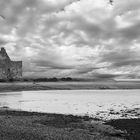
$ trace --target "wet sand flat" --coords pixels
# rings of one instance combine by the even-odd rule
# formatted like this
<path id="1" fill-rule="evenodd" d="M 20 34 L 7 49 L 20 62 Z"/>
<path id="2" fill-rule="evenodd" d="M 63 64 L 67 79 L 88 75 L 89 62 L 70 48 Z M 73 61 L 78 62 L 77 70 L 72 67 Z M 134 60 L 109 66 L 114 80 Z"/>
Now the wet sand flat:
<path id="1" fill-rule="evenodd" d="M 26 91 L 6 92 L 0 93 L 0 107 L 4 107 L 3 106 L 15 109 L 27 111 L 31 111 L 49 113 L 68 114 L 79 115 L 83 116 L 86 115 L 91 116 L 105 120 L 123 118 L 139 118 L 140 116 L 140 101 L 139 103 L 140 95 L 140 90 L 38 90 L 36 91 Z"/>

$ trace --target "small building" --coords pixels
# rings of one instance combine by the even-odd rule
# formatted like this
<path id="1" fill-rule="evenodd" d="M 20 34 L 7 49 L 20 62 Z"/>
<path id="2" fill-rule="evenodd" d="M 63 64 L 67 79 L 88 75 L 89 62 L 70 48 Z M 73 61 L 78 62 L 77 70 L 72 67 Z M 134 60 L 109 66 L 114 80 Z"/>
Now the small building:
<path id="1" fill-rule="evenodd" d="M 11 60 L 6 51 L 4 48 L 1 48 L 0 53 L 0 79 L 3 80 L 19 79 L 23 78 L 22 77 L 22 61 L 11 61 Z"/>

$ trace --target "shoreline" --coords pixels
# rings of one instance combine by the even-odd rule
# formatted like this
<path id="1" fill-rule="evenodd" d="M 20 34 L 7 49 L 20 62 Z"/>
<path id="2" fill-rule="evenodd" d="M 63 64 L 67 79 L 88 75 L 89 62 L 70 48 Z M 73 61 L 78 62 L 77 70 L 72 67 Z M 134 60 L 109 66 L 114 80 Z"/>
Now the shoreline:
<path id="1" fill-rule="evenodd" d="M 130 140 L 132 139 L 139 140 L 140 136 L 140 118 L 134 119 L 114 119 L 106 121 L 101 119 L 96 118 L 87 116 L 82 116 L 59 114 L 51 113 L 31 112 L 11 109 L 5 106 L 5 107 L 0 108 L 0 139 L 7 140 L 17 140 L 21 139 L 28 140 L 56 140 L 56 139 L 60 140 L 64 139 L 65 140 L 94 140 L 92 139 L 101 140 L 122 140 L 126 139 Z M 54 83 L 39 83 L 35 84 L 31 83 L 0 83 L 0 92 L 28 91 L 37 90 L 79 90 L 77 89 L 84 90 L 103 90 L 101 89 L 91 89 L 94 87 L 98 87 L 102 84 L 98 83 L 90 83 L 85 84 L 85 83 L 75 86 L 75 83 L 71 84 L 72 83 L 58 83 L 52 82 Z M 83 84 L 88 87 L 88 89 L 82 88 Z M 70 89 L 66 89 L 67 87 L 71 87 Z M 113 89 L 105 89 L 108 90 L 115 90 Z M 136 89 L 130 88 L 134 91 Z M 128 112 L 132 113 L 128 109 Z M 117 90 L 122 90 L 120 89 L 114 89 Z M 124 112 L 125 115 L 127 112 Z M 61 87 L 60 89 L 57 87 Z M 55 87 L 57 88 L 52 88 Z M 110 112 L 113 113 L 115 112 Z"/>

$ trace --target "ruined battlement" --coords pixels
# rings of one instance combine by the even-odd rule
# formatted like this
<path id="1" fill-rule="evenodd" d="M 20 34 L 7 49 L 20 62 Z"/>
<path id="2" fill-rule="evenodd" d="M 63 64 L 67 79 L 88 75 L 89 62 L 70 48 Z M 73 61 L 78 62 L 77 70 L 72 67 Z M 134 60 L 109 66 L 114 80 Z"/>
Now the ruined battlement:
<path id="1" fill-rule="evenodd" d="M 0 79 L 6 80 L 15 79 L 21 79 L 22 77 L 22 61 L 11 61 L 11 60 L 6 51 L 4 48 L 1 48 L 0 53 Z"/>

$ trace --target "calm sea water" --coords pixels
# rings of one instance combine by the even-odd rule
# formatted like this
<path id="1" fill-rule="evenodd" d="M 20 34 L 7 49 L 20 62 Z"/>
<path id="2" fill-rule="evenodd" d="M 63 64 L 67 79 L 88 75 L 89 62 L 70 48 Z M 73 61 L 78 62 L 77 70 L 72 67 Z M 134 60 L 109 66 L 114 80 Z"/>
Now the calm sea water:
<path id="1" fill-rule="evenodd" d="M 30 111 L 34 111 L 52 113 L 74 114 L 75 115 L 84 115 L 97 116 L 108 117 L 108 113 L 111 119 L 114 116 L 116 116 L 115 113 L 109 114 L 110 111 L 117 112 L 119 111 L 140 108 L 140 90 L 49 90 L 46 91 L 32 91 L 12 92 L 8 92 L 0 93 L 0 107 L 7 106 L 14 109 Z"/>

